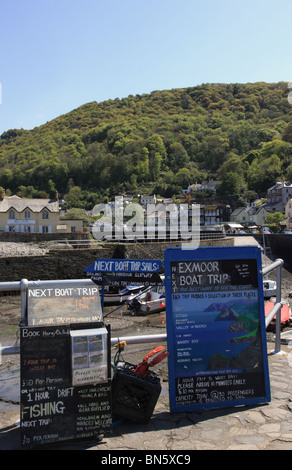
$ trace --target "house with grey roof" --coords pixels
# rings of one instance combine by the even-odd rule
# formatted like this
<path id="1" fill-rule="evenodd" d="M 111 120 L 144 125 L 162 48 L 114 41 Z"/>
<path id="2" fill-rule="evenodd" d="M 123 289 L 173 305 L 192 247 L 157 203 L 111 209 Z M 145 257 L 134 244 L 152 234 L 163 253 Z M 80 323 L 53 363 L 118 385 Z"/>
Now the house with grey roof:
<path id="1" fill-rule="evenodd" d="M 239 224 L 247 224 L 249 221 L 249 215 L 246 207 L 239 207 L 232 212 L 230 216 L 230 222 L 233 222 Z"/>
<path id="2" fill-rule="evenodd" d="M 56 192 L 55 198 L 49 199 L 26 198 L 22 198 L 16 195 L 10 196 L 6 196 L 4 190 L 0 190 L 0 232 L 40 233 L 64 233 L 75 231 L 70 225 L 75 228 L 77 223 L 80 231 L 80 221 L 73 222 L 73 224 L 69 221 L 60 220 L 59 202 L 58 193 Z"/>
<path id="3" fill-rule="evenodd" d="M 279 181 L 274 185 L 267 190 L 267 201 L 265 204 L 266 209 L 270 212 L 285 212 L 285 207 L 288 201 L 292 196 L 292 183 L 288 181 Z"/>
<path id="4" fill-rule="evenodd" d="M 230 221 L 238 224 L 247 225 L 254 225 L 261 226 L 265 224 L 265 218 L 268 212 L 265 206 L 262 205 L 257 207 L 254 206 L 250 207 L 241 207 L 234 210 L 230 216 Z"/>

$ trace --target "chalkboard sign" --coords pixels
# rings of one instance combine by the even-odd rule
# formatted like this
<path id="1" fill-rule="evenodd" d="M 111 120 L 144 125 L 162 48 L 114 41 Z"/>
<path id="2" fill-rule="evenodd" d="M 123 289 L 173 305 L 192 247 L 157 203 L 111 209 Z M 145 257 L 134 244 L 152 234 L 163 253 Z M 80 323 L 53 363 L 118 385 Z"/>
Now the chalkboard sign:
<path id="1" fill-rule="evenodd" d="M 170 248 L 165 251 L 166 309 L 168 348 L 172 352 L 169 358 L 170 403 L 172 411 L 189 411 L 200 408 L 216 407 L 267 402 L 270 398 L 265 327 L 263 285 L 261 271 L 261 250 L 254 246 L 249 247 L 213 247 L 190 250 L 178 248 Z"/>
<path id="2" fill-rule="evenodd" d="M 111 409 L 110 354 L 110 329 L 99 323 L 85 324 L 44 327 L 24 327 L 20 328 L 21 344 L 21 382 L 20 386 L 21 406 L 21 445 L 27 447 L 67 440 L 95 437 L 111 429 L 112 418 Z M 82 368 L 78 370 L 86 380 L 76 382 L 74 360 L 79 357 L 72 338 L 83 338 L 83 344 L 79 343 L 82 348 L 86 342 L 91 345 L 88 355 L 89 361 L 87 365 L 82 362 Z M 96 352 L 105 337 L 107 342 L 102 345 L 105 349 L 106 359 L 103 352 L 102 367 L 103 371 L 101 375 L 97 377 L 96 368 Z M 94 363 L 94 368 L 90 367 L 90 358 Z"/>
<path id="3" fill-rule="evenodd" d="M 164 283 L 159 274 L 155 272 L 146 273 L 140 272 L 134 272 L 130 273 L 124 272 L 116 273 L 118 272 L 111 272 L 107 273 L 99 272 L 101 273 L 96 272 L 94 273 L 87 273 L 93 282 L 98 285 L 105 285 L 115 287 L 122 287 L 142 285 L 145 287 L 152 286 L 163 285 Z"/>
<path id="4" fill-rule="evenodd" d="M 46 286 L 45 283 L 28 288 L 28 293 L 27 306 L 28 312 L 27 317 L 27 323 L 29 326 L 44 325 L 57 325 L 73 323 L 90 322 L 97 322 L 102 321 L 102 312 L 99 289 L 92 281 L 92 285 L 84 284 L 81 280 L 79 284 L 65 283 L 50 283 Z"/>
<path id="5" fill-rule="evenodd" d="M 83 271 L 87 273 L 102 272 L 106 273 L 111 272 L 121 273 L 122 272 L 139 272 L 143 273 L 152 272 L 158 272 L 162 265 L 162 260 L 146 259 L 143 260 L 139 259 L 101 259 L 103 258 L 97 260 Z"/>

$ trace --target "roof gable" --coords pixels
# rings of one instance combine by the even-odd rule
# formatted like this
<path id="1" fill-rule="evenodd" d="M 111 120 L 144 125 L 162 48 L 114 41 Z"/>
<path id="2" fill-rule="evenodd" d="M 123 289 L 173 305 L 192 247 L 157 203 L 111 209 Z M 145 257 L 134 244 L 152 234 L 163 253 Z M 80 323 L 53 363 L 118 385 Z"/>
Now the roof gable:
<path id="1" fill-rule="evenodd" d="M 0 212 L 4 213 L 12 209 L 19 213 L 20 213 L 26 210 L 30 210 L 34 213 L 39 213 L 46 209 L 53 213 L 59 213 L 59 201 L 52 199 L 42 199 L 24 198 L 20 198 L 16 196 L 6 197 L 0 202 Z"/>
<path id="2" fill-rule="evenodd" d="M 231 216 L 235 216 L 239 215 L 242 211 L 245 211 L 246 213 L 246 208 L 244 207 L 238 207 L 240 208 L 237 208 L 232 212 Z"/>

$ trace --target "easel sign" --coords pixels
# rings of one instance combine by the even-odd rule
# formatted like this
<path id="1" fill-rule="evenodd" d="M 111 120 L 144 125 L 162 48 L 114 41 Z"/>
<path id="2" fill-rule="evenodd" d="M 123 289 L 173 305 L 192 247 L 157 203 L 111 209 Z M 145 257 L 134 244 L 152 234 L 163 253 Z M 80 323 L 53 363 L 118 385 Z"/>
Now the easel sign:
<path id="1" fill-rule="evenodd" d="M 170 248 L 165 250 L 166 309 L 168 348 L 172 352 L 169 358 L 170 406 L 172 412 L 189 411 L 205 408 L 225 407 L 243 404 L 251 405 L 270 401 L 270 395 L 265 324 L 263 286 L 261 270 L 261 249 L 254 246 L 245 247 L 210 247 L 194 249 Z"/>
<path id="2" fill-rule="evenodd" d="M 110 326 L 99 323 L 90 323 L 50 326 L 21 327 L 20 331 L 21 351 L 20 361 L 21 369 L 20 391 L 21 403 L 21 445 L 27 448 L 63 441 L 79 439 L 96 438 L 106 432 L 110 432 L 112 428 L 112 401 L 110 355 Z"/>

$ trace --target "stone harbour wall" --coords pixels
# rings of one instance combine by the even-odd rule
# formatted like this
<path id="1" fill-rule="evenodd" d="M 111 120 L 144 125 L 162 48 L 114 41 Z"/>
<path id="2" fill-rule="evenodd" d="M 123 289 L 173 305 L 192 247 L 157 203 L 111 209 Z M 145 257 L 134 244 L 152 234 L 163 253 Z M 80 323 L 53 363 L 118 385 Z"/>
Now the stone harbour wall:
<path id="1" fill-rule="evenodd" d="M 143 244 L 131 243 L 112 243 L 105 244 L 102 248 L 62 250 L 51 251 L 43 255 L 31 256 L 20 256 L 0 257 L 0 282 L 19 281 L 22 279 L 35 280 L 76 279 L 87 278 L 82 271 L 99 258 L 144 259 L 164 259 L 164 250 L 168 247 L 181 246 L 181 242 L 173 243 L 166 243 L 147 243 Z M 220 246 L 233 244 L 233 238 L 226 238 L 222 240 L 212 240 L 201 242 L 201 246 L 206 246 L 215 245 Z"/>

